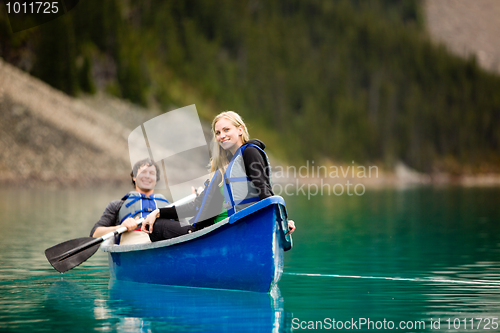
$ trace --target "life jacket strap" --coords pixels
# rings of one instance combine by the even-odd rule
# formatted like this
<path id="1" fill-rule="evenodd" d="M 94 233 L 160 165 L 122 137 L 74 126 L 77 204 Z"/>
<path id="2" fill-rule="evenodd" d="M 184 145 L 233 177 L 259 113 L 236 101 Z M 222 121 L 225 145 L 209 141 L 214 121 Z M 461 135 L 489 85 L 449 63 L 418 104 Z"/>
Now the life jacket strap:
<path id="1" fill-rule="evenodd" d="M 137 195 L 132 195 L 128 194 L 122 198 L 122 200 L 126 200 L 129 198 L 135 198 L 126 204 L 126 206 L 127 208 L 134 204 L 135 203 L 139 200 L 143 199 L 144 200 L 150 200 L 161 201 L 167 203 L 169 203 L 168 200 L 161 198 L 158 197 L 158 198 L 154 196 L 154 194 L 148 197 L 143 194 Z"/>
<path id="2" fill-rule="evenodd" d="M 237 205 L 241 205 L 245 204 L 259 201 L 261 199 L 258 197 L 250 197 L 252 198 L 248 198 L 238 201 L 234 201 L 234 205 L 233 205 L 229 202 L 225 201 L 223 206 L 228 212 L 229 217 L 235 213 L 235 211 L 234 207 Z"/>
<path id="3" fill-rule="evenodd" d="M 130 217 L 136 216 L 138 213 L 145 212 L 152 212 L 152 209 L 148 208 L 150 209 L 145 209 L 137 210 L 134 212 L 129 213 L 123 217 L 121 221 L 119 222 L 121 223 L 125 220 Z"/>
<path id="4" fill-rule="evenodd" d="M 241 182 L 250 181 L 250 179 L 247 175 L 246 177 L 233 177 L 225 178 L 225 182 L 228 186 L 230 182 Z"/>
<path id="5" fill-rule="evenodd" d="M 258 197 L 252 197 L 248 198 L 238 201 L 235 202 L 236 205 L 240 205 L 250 203 L 259 201 L 261 199 Z"/>
<path id="6" fill-rule="evenodd" d="M 195 226 L 199 219 L 201 213 L 205 204 L 211 189 L 219 172 L 218 169 L 214 174 L 210 182 L 208 179 L 205 183 L 204 197 L 203 197 L 201 205 L 198 207 L 196 207 L 197 213 L 194 217 L 189 220 L 189 223 Z M 207 186 L 207 181 L 208 183 L 208 185 Z"/>
<path id="7" fill-rule="evenodd" d="M 126 204 L 127 209 L 129 207 L 136 202 L 142 199 L 142 197 L 140 196 L 131 196 L 127 197 L 127 199 L 131 197 L 135 198 Z"/>

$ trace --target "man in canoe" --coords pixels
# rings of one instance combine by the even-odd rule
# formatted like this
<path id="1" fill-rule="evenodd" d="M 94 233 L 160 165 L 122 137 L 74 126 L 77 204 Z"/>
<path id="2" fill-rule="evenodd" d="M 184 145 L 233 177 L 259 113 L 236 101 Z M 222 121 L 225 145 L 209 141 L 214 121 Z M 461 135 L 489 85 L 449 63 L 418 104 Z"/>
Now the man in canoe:
<path id="1" fill-rule="evenodd" d="M 258 201 L 274 195 L 271 187 L 269 162 L 265 151 L 265 144 L 259 140 L 249 140 L 249 134 L 246 126 L 241 117 L 236 112 L 228 111 L 217 115 L 212 123 L 213 141 L 211 165 L 212 180 L 206 183 L 204 191 L 192 202 L 182 205 L 155 209 L 144 221 L 141 230 L 149 234 L 152 241 L 168 239 L 199 230 L 205 227 L 218 222 Z M 179 217 L 189 217 L 194 215 L 189 226 L 181 227 L 178 221 Z M 295 230 L 295 223 L 289 219 L 289 234 Z"/>
<path id="2" fill-rule="evenodd" d="M 156 209 L 167 206 L 169 201 L 161 194 L 155 194 L 154 189 L 159 178 L 159 169 L 157 165 L 149 159 L 144 159 L 135 164 L 131 173 L 132 183 L 135 190 L 128 193 L 120 200 L 115 200 L 109 203 L 101 217 L 92 229 L 90 235 L 97 238 L 114 231 L 123 226 L 127 226 L 128 232 L 121 236 L 121 244 L 130 243 L 141 243 L 150 241 L 148 235 L 137 228 L 138 224 L 135 218 L 145 217 Z"/>

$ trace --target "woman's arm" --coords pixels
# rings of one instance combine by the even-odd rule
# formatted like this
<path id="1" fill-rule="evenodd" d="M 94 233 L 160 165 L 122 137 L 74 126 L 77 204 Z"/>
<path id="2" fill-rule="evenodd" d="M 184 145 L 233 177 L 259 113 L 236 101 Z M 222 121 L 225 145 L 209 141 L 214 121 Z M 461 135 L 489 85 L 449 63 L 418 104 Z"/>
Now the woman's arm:
<path id="1" fill-rule="evenodd" d="M 151 233 L 153 229 L 153 226 L 157 218 L 176 220 L 180 218 L 191 217 L 196 213 L 196 207 L 200 204 L 204 194 L 202 192 L 192 201 L 188 203 L 177 206 L 166 207 L 157 209 L 150 213 L 143 222 L 141 229 L 144 232 Z"/>
<path id="2" fill-rule="evenodd" d="M 254 186 L 258 191 L 259 197 L 261 200 L 274 195 L 270 184 L 269 175 L 270 171 L 264 158 L 259 150 L 255 147 L 249 146 L 244 150 L 243 154 L 243 158 L 247 176 L 249 177 L 252 182 Z"/>
<path id="3" fill-rule="evenodd" d="M 243 153 L 243 157 L 246 171 L 247 175 L 257 189 L 261 200 L 274 195 L 271 186 L 269 176 L 270 171 L 262 155 L 258 149 L 250 146 L 251 147 L 247 147 Z M 288 220 L 288 226 L 289 230 L 288 230 L 287 234 L 290 234 L 294 232 L 296 228 L 295 224 L 293 220 Z"/>

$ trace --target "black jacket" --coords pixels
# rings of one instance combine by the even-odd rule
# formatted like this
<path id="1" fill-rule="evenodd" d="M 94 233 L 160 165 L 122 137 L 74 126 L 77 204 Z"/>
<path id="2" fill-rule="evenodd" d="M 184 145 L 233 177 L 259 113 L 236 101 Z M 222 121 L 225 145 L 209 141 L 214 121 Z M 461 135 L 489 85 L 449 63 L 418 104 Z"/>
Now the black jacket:
<path id="1" fill-rule="evenodd" d="M 224 199 L 219 186 L 222 180 L 222 176 L 219 172 L 212 184 L 206 186 L 204 191 L 192 202 L 176 207 L 160 208 L 160 218 L 175 219 L 193 216 L 197 214 L 197 207 L 202 207 L 202 202 L 205 196 L 205 191 L 209 190 L 203 209 L 200 215 L 199 222 L 195 224 L 198 230 L 214 223 L 215 217 L 221 213 Z M 261 200 L 273 195 L 270 180 L 270 170 L 267 166 L 266 158 L 260 150 L 254 147 L 250 146 L 243 151 L 243 159 L 247 176 L 249 177 L 253 184 L 257 189 Z M 251 143 L 260 147 L 263 151 L 266 145 L 260 140 L 254 139 L 248 141 L 245 145 Z"/>

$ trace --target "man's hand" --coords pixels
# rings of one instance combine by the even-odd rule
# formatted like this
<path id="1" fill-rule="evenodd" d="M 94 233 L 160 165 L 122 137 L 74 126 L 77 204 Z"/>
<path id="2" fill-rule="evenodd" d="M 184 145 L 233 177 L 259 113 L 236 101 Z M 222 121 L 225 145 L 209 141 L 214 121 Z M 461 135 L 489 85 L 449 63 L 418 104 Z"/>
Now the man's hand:
<path id="1" fill-rule="evenodd" d="M 139 217 L 135 218 L 127 218 L 119 227 L 126 226 L 128 231 L 132 231 L 136 229 L 137 229 L 138 222 L 137 221 Z"/>

